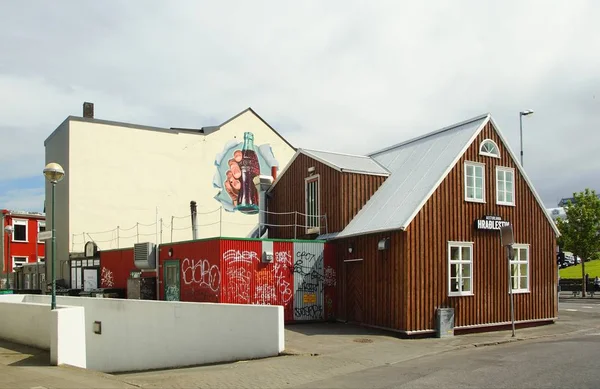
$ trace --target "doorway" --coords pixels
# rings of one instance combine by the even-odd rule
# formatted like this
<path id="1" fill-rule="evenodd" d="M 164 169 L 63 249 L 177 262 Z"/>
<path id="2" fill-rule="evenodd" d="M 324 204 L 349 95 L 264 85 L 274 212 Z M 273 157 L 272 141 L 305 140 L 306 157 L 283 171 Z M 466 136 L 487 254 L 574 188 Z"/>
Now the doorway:
<path id="1" fill-rule="evenodd" d="M 164 289 L 163 289 L 165 301 L 180 301 L 180 283 L 179 260 L 165 260 L 163 266 L 163 277 L 164 281 L 163 285 Z"/>
<path id="2" fill-rule="evenodd" d="M 361 259 L 344 260 L 346 277 L 345 284 L 346 308 L 346 321 L 354 323 L 362 323 L 363 321 L 364 303 L 363 260 Z"/>

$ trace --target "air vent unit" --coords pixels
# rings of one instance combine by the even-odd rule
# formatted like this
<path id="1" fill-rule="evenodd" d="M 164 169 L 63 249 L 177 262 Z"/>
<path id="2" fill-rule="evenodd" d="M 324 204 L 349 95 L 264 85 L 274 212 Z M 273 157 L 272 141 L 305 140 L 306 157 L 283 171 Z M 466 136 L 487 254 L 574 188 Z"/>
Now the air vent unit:
<path id="1" fill-rule="evenodd" d="M 139 269 L 155 269 L 156 265 L 156 248 L 154 243 L 148 242 L 138 243 L 134 244 L 134 262 L 135 266 Z"/>

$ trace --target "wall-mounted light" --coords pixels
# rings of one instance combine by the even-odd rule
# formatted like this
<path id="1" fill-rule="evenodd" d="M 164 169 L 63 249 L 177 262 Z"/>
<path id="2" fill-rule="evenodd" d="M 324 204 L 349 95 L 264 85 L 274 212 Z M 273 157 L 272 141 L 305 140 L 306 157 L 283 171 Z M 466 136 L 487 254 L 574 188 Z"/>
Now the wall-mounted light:
<path id="1" fill-rule="evenodd" d="M 169 248 L 168 255 L 170 258 L 173 257 L 173 248 Z"/>
<path id="2" fill-rule="evenodd" d="M 308 168 L 308 172 L 309 174 L 313 174 L 315 171 L 315 167 L 313 166 Z"/>
<path id="3" fill-rule="evenodd" d="M 348 247 L 348 252 L 351 253 L 353 252 L 353 247 L 351 246 Z"/>
<path id="4" fill-rule="evenodd" d="M 385 239 L 381 239 L 378 243 L 378 250 L 387 250 L 389 247 L 389 238 L 383 238 Z"/>

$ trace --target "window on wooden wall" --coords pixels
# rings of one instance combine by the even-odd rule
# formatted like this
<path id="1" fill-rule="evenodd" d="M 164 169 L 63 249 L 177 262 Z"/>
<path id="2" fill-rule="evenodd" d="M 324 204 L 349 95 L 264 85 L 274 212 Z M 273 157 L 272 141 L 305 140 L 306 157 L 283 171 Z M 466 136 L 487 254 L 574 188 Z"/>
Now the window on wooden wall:
<path id="1" fill-rule="evenodd" d="M 473 242 L 448 242 L 448 282 L 449 288 L 448 292 L 449 296 L 456 296 L 473 295 Z"/>
<path id="2" fill-rule="evenodd" d="M 502 205 L 515 205 L 514 190 L 514 169 L 505 167 L 496 167 L 496 198 L 497 204 Z"/>
<path id="3" fill-rule="evenodd" d="M 500 158 L 500 156 L 499 149 L 497 145 L 493 140 L 489 139 L 485 139 L 480 145 L 480 149 L 479 151 L 480 155 L 488 156 L 491 157 Z"/>
<path id="4" fill-rule="evenodd" d="M 13 219 L 13 227 L 14 229 L 12 237 L 12 241 L 15 242 L 28 242 L 28 224 L 27 220 L 25 220 Z"/>
<path id="5" fill-rule="evenodd" d="M 521 293 L 529 291 L 529 245 L 523 244 L 515 244 L 513 247 L 513 258 L 510 262 L 512 288 L 514 293 Z"/>
<path id="6" fill-rule="evenodd" d="M 473 202 L 485 202 L 485 185 L 484 164 L 473 162 L 465 162 L 465 200 Z"/>
<path id="7" fill-rule="evenodd" d="M 320 232 L 320 200 L 319 192 L 320 176 L 316 175 L 305 179 L 305 197 L 306 219 L 305 224 L 307 233 Z"/>

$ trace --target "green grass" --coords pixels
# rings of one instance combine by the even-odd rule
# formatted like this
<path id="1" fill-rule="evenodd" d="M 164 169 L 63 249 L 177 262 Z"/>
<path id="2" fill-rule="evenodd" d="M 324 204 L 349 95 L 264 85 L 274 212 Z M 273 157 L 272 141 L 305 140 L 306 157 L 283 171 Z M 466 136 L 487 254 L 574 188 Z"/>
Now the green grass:
<path id="1" fill-rule="evenodd" d="M 567 268 L 559 269 L 560 278 L 569 279 L 575 279 L 573 278 L 582 279 L 581 267 L 581 263 L 577 265 L 568 267 Z M 589 279 L 592 280 L 597 276 L 600 277 L 600 260 L 593 260 L 585 263 L 585 272 L 589 275 Z"/>

